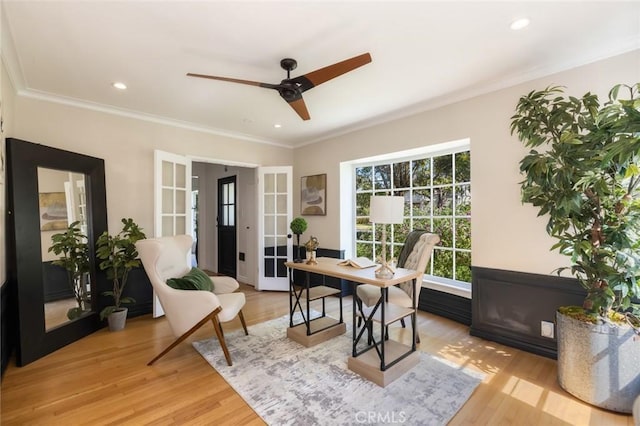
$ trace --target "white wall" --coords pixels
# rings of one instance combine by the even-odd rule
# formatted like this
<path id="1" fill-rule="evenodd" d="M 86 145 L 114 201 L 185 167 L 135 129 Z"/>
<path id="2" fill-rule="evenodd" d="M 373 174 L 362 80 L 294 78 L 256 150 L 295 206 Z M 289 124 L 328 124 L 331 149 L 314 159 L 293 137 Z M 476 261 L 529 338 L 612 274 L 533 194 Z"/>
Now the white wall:
<path id="1" fill-rule="evenodd" d="M 153 153 L 155 149 L 197 157 L 221 159 L 239 163 L 248 163 L 273 166 L 293 164 L 293 150 L 264 144 L 260 144 L 188 130 L 111 114 L 19 96 L 15 101 L 15 117 L 14 128 L 8 136 L 105 159 L 107 196 L 108 222 L 110 231 L 121 227 L 120 218 L 133 217 L 149 235 L 153 235 Z"/>
<path id="2" fill-rule="evenodd" d="M 0 286 L 4 285 L 7 277 L 6 260 L 6 200 L 6 151 L 5 138 L 11 135 L 13 127 L 15 92 L 5 68 L 4 62 L 1 62 L 0 73 L 0 116 L 3 122 L 3 130 L 0 136 Z"/>
<path id="3" fill-rule="evenodd" d="M 536 209 L 521 204 L 518 181 L 523 180 L 519 173 L 519 161 L 527 153 L 516 137 L 510 135 L 509 124 L 519 97 L 535 89 L 542 89 L 550 85 L 564 85 L 570 95 L 580 96 L 589 91 L 606 100 L 609 89 L 616 83 L 634 84 L 640 80 L 640 49 L 636 51 L 516 86 L 401 119 L 379 125 L 297 149 L 295 153 L 294 172 L 294 206 L 299 213 L 300 176 L 327 173 L 327 216 L 306 216 L 309 226 L 308 231 L 319 237 L 322 248 L 342 249 L 346 243 L 340 241 L 339 167 L 341 162 L 466 138 L 471 139 L 472 218 L 472 266 L 546 274 L 558 267 L 568 265 L 568 259 L 548 250 L 554 241 L 545 233 L 545 219 L 536 217 Z"/>

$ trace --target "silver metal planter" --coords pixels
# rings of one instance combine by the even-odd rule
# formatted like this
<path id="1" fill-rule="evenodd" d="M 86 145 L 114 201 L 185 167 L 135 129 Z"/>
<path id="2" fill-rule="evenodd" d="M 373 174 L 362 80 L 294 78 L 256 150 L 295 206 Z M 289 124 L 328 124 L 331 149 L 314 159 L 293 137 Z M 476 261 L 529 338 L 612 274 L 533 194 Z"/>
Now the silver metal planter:
<path id="1" fill-rule="evenodd" d="M 595 406 L 622 413 L 631 413 L 634 400 L 640 393 L 640 341 L 629 326 L 615 326 L 607 324 L 596 325 L 583 322 L 557 312 L 558 379 L 561 387 L 576 397 Z"/>
<path id="2" fill-rule="evenodd" d="M 107 317 L 108 321 L 109 329 L 111 331 L 119 331 L 124 329 L 126 323 L 128 308 L 120 308 L 120 310 L 115 311 Z"/>

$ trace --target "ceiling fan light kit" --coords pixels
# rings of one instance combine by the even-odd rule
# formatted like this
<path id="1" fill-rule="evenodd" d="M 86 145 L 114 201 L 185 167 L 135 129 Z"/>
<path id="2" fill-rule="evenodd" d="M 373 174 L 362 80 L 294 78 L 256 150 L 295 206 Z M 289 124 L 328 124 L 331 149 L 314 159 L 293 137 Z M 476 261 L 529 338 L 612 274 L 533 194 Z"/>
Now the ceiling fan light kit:
<path id="1" fill-rule="evenodd" d="M 290 78 L 290 72 L 297 68 L 297 61 L 291 58 L 285 58 L 280 61 L 281 67 L 287 71 L 287 78 L 282 80 L 279 84 L 273 84 L 209 75 L 190 73 L 186 76 L 217 80 L 250 85 L 277 90 L 280 95 L 294 110 L 303 120 L 309 120 L 310 116 L 302 96 L 304 92 L 323 83 L 371 62 L 371 57 L 369 53 L 365 53 L 360 55 L 328 66 L 294 78 Z"/>

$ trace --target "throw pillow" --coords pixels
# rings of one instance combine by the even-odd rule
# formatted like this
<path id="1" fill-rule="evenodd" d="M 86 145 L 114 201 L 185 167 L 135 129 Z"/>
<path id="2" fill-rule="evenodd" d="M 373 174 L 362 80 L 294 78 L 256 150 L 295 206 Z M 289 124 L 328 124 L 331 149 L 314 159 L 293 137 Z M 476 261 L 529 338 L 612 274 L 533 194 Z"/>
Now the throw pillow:
<path id="1" fill-rule="evenodd" d="M 187 274 L 180 278 L 172 278 L 167 280 L 166 283 L 172 288 L 184 290 L 198 290 L 213 291 L 213 283 L 208 275 L 203 271 L 195 267 L 193 267 Z"/>

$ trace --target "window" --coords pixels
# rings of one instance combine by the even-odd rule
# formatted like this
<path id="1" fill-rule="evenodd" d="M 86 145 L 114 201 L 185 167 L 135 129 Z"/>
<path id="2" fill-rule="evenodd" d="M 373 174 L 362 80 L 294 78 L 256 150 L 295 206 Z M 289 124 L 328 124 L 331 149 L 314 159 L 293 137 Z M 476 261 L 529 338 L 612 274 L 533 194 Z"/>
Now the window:
<path id="1" fill-rule="evenodd" d="M 369 223 L 369 200 L 372 195 L 392 195 L 403 196 L 405 201 L 405 217 L 403 225 L 386 225 L 387 239 L 390 243 L 393 257 L 397 258 L 408 233 L 414 229 L 426 229 L 441 236 L 441 243 L 434 249 L 434 253 L 425 273 L 433 276 L 465 283 L 471 283 L 471 206 L 470 151 L 467 145 L 464 149 L 428 157 L 424 156 L 408 159 L 399 159 L 382 163 L 362 164 L 355 165 L 355 219 L 356 255 L 374 259 L 379 256 L 382 225 Z"/>
<path id="2" fill-rule="evenodd" d="M 221 226 L 235 226 L 235 182 L 226 182 L 221 184 L 221 189 L 222 199 L 220 203 L 220 208 L 222 213 L 220 218 L 219 218 Z"/>

